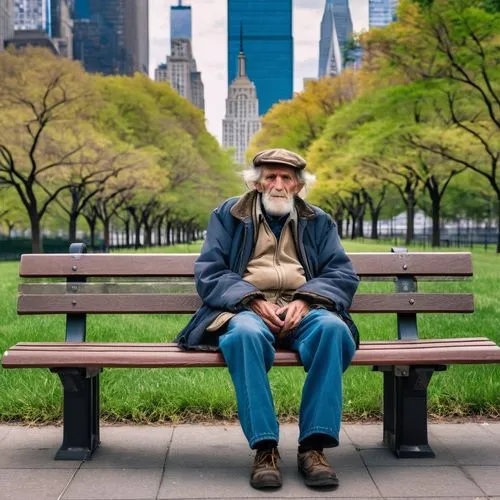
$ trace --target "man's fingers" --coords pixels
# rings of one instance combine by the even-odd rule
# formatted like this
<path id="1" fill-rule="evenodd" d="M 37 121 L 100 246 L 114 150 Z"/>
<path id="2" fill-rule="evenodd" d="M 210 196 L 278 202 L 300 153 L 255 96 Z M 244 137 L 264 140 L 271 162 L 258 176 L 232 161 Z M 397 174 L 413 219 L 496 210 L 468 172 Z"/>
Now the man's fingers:
<path id="1" fill-rule="evenodd" d="M 281 327 L 278 326 L 272 323 L 272 322 L 265 318 L 263 318 L 263 320 L 269 328 L 270 329 L 272 333 L 278 333 L 281 331 Z"/>

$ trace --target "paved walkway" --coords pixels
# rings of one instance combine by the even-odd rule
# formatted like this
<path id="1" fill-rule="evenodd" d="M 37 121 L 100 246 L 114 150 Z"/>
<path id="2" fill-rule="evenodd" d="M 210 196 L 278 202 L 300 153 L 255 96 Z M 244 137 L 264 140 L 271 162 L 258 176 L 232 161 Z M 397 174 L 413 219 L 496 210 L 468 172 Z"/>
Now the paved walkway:
<path id="1" fill-rule="evenodd" d="M 0 425 L 0 500 L 110 499 L 145 500 L 149 499 L 240 498 L 306 499 L 313 498 L 399 498 L 500 499 L 500 423 L 471 423 L 466 424 L 431 424 L 430 441 L 438 457 L 434 459 L 397 459 L 380 444 L 382 428 L 380 424 L 360 425 L 344 425 L 341 446 L 327 453 L 340 478 L 340 487 L 332 491 L 317 491 L 303 485 L 296 468 L 295 458 L 297 433 L 295 425 L 283 425 L 280 447 L 284 484 L 280 491 L 262 492 L 252 489 L 247 482 L 253 455 L 247 448 L 238 425 L 120 426 L 103 426 L 101 430 L 102 445 L 89 462 L 72 462 L 54 461 L 53 457 L 62 437 L 62 428 L 53 426 L 32 428 L 19 426 Z"/>

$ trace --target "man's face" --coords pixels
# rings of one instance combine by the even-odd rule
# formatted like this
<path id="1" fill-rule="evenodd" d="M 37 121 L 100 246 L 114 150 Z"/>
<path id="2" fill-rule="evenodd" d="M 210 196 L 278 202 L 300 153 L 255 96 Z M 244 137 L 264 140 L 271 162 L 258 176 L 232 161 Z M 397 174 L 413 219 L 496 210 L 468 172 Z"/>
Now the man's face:
<path id="1" fill-rule="evenodd" d="M 257 191 L 262 192 L 262 199 L 265 210 L 271 215 L 278 216 L 282 216 L 290 213 L 293 207 L 293 196 L 298 193 L 302 187 L 298 180 L 295 169 L 291 167 L 277 165 L 275 166 L 263 166 L 261 177 L 256 186 Z"/>

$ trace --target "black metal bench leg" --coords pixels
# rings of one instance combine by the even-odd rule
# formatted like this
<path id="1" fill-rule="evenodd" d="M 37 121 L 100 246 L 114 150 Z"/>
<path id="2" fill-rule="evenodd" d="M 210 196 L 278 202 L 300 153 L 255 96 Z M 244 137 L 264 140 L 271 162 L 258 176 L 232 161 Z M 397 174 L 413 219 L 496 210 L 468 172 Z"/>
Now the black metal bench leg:
<path id="1" fill-rule="evenodd" d="M 413 366 L 393 366 L 389 367 L 377 367 L 384 372 L 384 442 L 394 453 L 398 458 L 423 458 L 436 457 L 428 442 L 427 423 L 427 387 L 434 371 L 445 369 L 445 367 Z"/>
<path id="2" fill-rule="evenodd" d="M 99 400 L 99 371 L 89 372 L 84 369 L 64 369 L 57 371 L 62 383 L 64 392 L 63 429 L 63 442 L 55 457 L 56 460 L 85 460 L 90 459 L 93 452 L 100 444 L 99 425 L 99 417 L 100 413 Z"/>

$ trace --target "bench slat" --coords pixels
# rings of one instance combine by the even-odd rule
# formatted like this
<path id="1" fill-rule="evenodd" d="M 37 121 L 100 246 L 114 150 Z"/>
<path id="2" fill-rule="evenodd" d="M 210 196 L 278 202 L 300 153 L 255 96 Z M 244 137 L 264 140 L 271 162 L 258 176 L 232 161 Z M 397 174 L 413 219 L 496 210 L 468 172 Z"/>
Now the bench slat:
<path id="1" fill-rule="evenodd" d="M 105 277 L 118 276 L 124 277 L 139 276 L 158 277 L 162 276 L 181 277 L 193 277 L 194 262 L 199 254 L 26 254 L 21 256 L 20 277 L 57 277 L 78 276 L 82 277 L 97 276 Z M 388 253 L 350 253 L 349 255 L 359 276 L 373 276 L 377 277 L 403 275 L 430 276 L 452 276 L 461 277 L 472 276 L 472 262 L 470 253 L 425 252 L 421 253 L 394 254 Z"/>
<path id="2" fill-rule="evenodd" d="M 61 350 L 57 347 L 40 344 L 31 345 L 39 349 L 24 348 L 20 349 L 15 347 L 5 353 L 1 363 L 6 368 L 40 368 L 85 367 L 89 368 L 120 367 L 214 367 L 226 366 L 221 354 L 217 352 L 187 352 L 181 349 L 161 351 L 157 349 L 147 351 L 136 349 L 92 350 L 90 342 L 81 344 L 72 344 L 72 349 Z M 353 361 L 354 365 L 406 365 L 500 363 L 500 348 L 495 345 L 477 346 L 457 346 L 455 341 L 443 347 L 435 347 L 421 346 L 417 349 L 400 349 L 398 342 L 394 342 L 392 346 L 387 344 L 383 349 L 363 348 L 357 351 Z M 300 364 L 297 354 L 290 351 L 281 350 L 276 353 L 275 366 L 291 366 Z"/>
<path id="3" fill-rule="evenodd" d="M 54 342 L 50 343 L 46 342 L 27 342 L 25 343 L 18 343 L 9 350 L 12 351 L 23 350 L 30 351 L 43 350 L 47 349 L 63 351 L 69 351 L 76 348 L 87 351 L 114 351 L 118 350 L 127 351 L 162 352 L 186 352 L 178 347 L 176 343 L 108 343 L 90 342 L 84 343 Z M 455 347 L 482 346 L 496 346 L 495 342 L 486 338 L 474 338 L 452 339 L 434 339 L 418 340 L 366 341 L 361 343 L 359 348 L 362 350 L 374 350 L 390 348 L 409 349 L 419 349 L 423 347 L 430 348 L 443 347 L 451 345 Z"/>
<path id="4" fill-rule="evenodd" d="M 112 313 L 193 313 L 202 304 L 197 294 L 44 294 L 34 295 L 21 295 L 18 300 L 18 314 L 25 314 L 95 313 L 99 314 Z M 406 313 L 429 312 L 443 313 L 448 312 L 464 312 L 469 313 L 474 311 L 473 294 L 439 294 L 399 293 L 397 294 L 356 294 L 350 311 L 356 313 Z"/>

